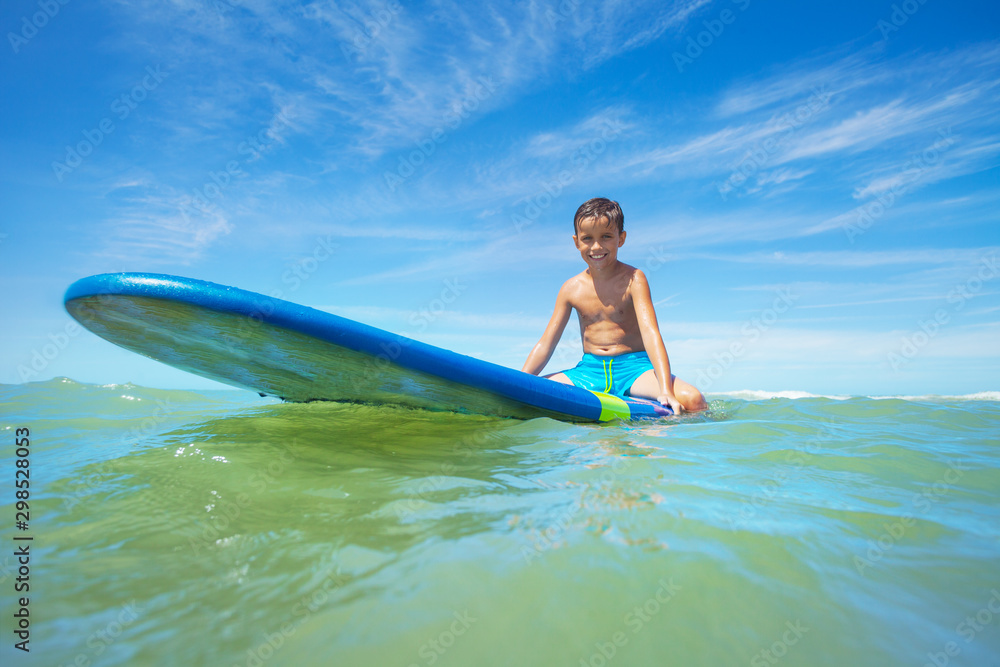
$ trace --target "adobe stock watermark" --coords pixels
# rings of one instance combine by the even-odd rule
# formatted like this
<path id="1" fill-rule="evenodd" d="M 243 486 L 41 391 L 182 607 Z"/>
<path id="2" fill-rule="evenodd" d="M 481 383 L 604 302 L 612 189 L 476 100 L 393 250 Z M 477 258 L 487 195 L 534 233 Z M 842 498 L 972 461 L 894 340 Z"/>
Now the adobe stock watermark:
<path id="1" fill-rule="evenodd" d="M 558 11 L 548 6 L 543 14 L 550 30 L 559 26 L 559 24 L 570 19 L 573 14 L 578 10 L 581 5 L 580 0 L 562 0 L 557 7 Z"/>
<path id="2" fill-rule="evenodd" d="M 21 383 L 36 380 L 40 374 L 46 370 L 60 355 L 83 330 L 78 322 L 71 318 L 61 329 L 47 335 L 47 342 L 38 347 L 32 349 L 29 365 L 22 363 L 17 366 L 17 370 Z M 90 298 L 97 304 L 104 305 L 114 299 L 114 295 L 100 294 Z M 92 320 L 93 314 L 91 310 L 87 309 L 78 313 L 79 316 L 88 321 Z M 7 235 L 0 234 L 0 241 Z"/>
<path id="3" fill-rule="evenodd" d="M 221 498 L 213 491 L 217 500 L 210 506 L 214 513 L 208 523 L 196 518 L 193 522 L 200 532 L 194 537 L 188 537 L 189 543 L 195 556 L 198 556 L 201 551 L 210 549 L 239 518 L 254 502 L 254 496 L 242 491 L 234 495 L 232 501 Z M 280 475 L 296 459 L 287 452 L 281 452 L 280 456 L 270 461 L 264 469 L 249 475 L 246 481 L 247 486 L 258 494 L 262 493 L 271 485 L 277 482 L 276 476 Z"/>
<path id="4" fill-rule="evenodd" d="M 7 37 L 14 54 L 19 54 L 20 50 L 26 45 L 44 28 L 58 15 L 62 7 L 68 4 L 71 0 L 39 0 L 37 4 L 39 10 L 29 16 L 22 16 L 20 30 L 16 33 L 9 30 Z"/>
<path id="5" fill-rule="evenodd" d="M 191 195 L 180 204 L 181 213 L 185 221 L 190 223 L 190 214 L 196 210 L 203 214 L 212 212 L 212 202 L 222 197 L 224 191 L 233 185 L 237 178 L 248 176 L 243 167 L 258 159 L 280 139 L 279 130 L 291 126 L 289 119 L 282 113 L 278 113 L 271 124 L 246 138 L 237 146 L 237 154 L 243 159 L 230 159 L 218 171 L 210 170 L 208 177 L 201 185 L 193 189 Z"/>
<path id="6" fill-rule="evenodd" d="M 138 620 L 142 610 L 134 598 L 128 603 L 121 605 L 121 610 L 114 620 L 109 621 L 104 627 L 90 634 L 85 642 L 88 650 L 79 652 L 70 663 L 65 663 L 66 667 L 88 667 L 124 634 L 124 632 Z M 58 667 L 64 667 L 63 663 Z"/>
<path id="7" fill-rule="evenodd" d="M 600 136 L 592 138 L 570 156 L 570 161 L 574 168 L 561 170 L 552 181 L 543 181 L 541 190 L 529 196 L 515 201 L 514 206 L 524 203 L 520 212 L 516 212 L 511 215 L 511 222 L 517 232 L 521 232 L 525 228 L 534 224 L 544 211 L 548 209 L 562 193 L 564 189 L 575 182 L 607 149 L 609 144 L 620 136 L 626 128 L 617 120 L 605 120 L 602 125 Z"/>
<path id="8" fill-rule="evenodd" d="M 393 504 L 393 511 L 398 519 L 407 519 L 420 510 L 425 503 L 430 503 L 433 494 L 444 490 L 447 486 L 440 476 L 427 476 L 417 486 L 414 493 L 404 499 Z M 439 469 L 441 474 L 447 476 L 456 470 L 455 465 L 448 463 L 442 463 Z"/>
<path id="9" fill-rule="evenodd" d="M 311 251 L 290 264 L 288 269 L 281 276 L 282 284 L 288 287 L 290 292 L 294 293 L 319 270 L 322 265 L 336 254 L 339 244 L 332 240 L 334 238 L 332 234 L 317 237 Z M 220 340 L 230 352 L 235 352 L 240 348 L 252 337 L 254 333 L 275 310 L 275 304 L 269 300 L 255 300 L 254 309 L 247 317 L 241 319 L 238 327 L 229 334 L 222 336 Z M 279 287 L 270 291 L 266 296 L 275 299 L 282 299 L 289 294 Z"/>
<path id="10" fill-rule="evenodd" d="M 868 547 L 864 555 L 854 555 L 852 561 L 859 574 L 864 575 L 865 570 L 875 565 L 904 538 L 908 529 L 916 525 L 918 517 L 908 512 L 890 522 L 884 522 L 882 526 L 884 530 L 878 537 L 867 541 Z M 941 501 L 954 487 L 964 474 L 970 467 L 959 462 L 950 461 L 947 469 L 940 478 L 927 488 L 912 497 L 911 503 L 918 513 L 926 514 L 934 504 Z"/>
<path id="11" fill-rule="evenodd" d="M 892 11 L 888 20 L 880 18 L 876 25 L 882 35 L 883 41 L 888 40 L 891 33 L 899 31 L 908 21 L 912 16 L 916 14 L 923 5 L 926 4 L 927 0 L 903 0 L 903 2 L 891 5 Z"/>
<path id="12" fill-rule="evenodd" d="M 1000 616 L 1000 590 L 992 588 L 990 592 L 991 596 L 983 607 L 968 616 L 955 626 L 955 633 L 968 645 L 991 624 L 996 616 Z M 951 659 L 961 655 L 962 647 L 957 641 L 947 641 L 940 651 L 926 653 L 928 660 L 922 667 L 946 667 L 951 663 Z"/>
<path id="13" fill-rule="evenodd" d="M 341 44 L 341 49 L 345 58 L 359 61 L 370 46 L 393 21 L 397 18 L 403 7 L 399 0 L 390 0 L 382 6 L 372 9 L 364 19 L 360 21 L 361 27 L 356 28 L 350 42 Z"/>
<path id="14" fill-rule="evenodd" d="M 962 310 L 967 302 L 976 296 L 983 288 L 985 283 L 997 277 L 1000 271 L 997 258 L 995 254 L 981 260 L 978 269 L 965 281 L 954 286 L 949 292 L 945 300 L 952 305 L 951 310 L 939 308 L 929 317 L 918 321 L 918 329 L 902 337 L 899 346 L 887 354 L 887 361 L 891 369 L 896 372 L 915 358 L 938 334 L 951 320 L 952 314 Z"/>
<path id="15" fill-rule="evenodd" d="M 83 329 L 74 319 L 64 326 L 62 330 L 55 333 L 49 333 L 47 337 L 48 341 L 39 348 L 32 348 L 30 366 L 23 364 L 17 365 L 17 371 L 21 382 L 31 381 L 39 376 L 68 346 L 73 338 L 77 337 Z"/>
<path id="16" fill-rule="evenodd" d="M 0 562 L 0 586 L 17 571 L 12 566 L 16 564 L 11 558 L 9 551 L 8 553 L 4 555 L 2 564 Z"/>
<path id="17" fill-rule="evenodd" d="M 659 587 L 652 596 L 625 614 L 623 618 L 623 625 L 630 630 L 633 636 L 639 634 L 643 629 L 676 595 L 683 587 L 675 583 L 672 577 L 666 580 L 661 579 L 657 582 Z M 581 658 L 579 662 L 580 667 L 605 667 L 614 659 L 620 649 L 628 644 L 630 635 L 621 629 L 612 634 L 607 641 L 599 641 L 594 643 L 595 651 L 586 658 Z"/>
<path id="18" fill-rule="evenodd" d="M 794 307 L 800 296 L 793 293 L 789 287 L 783 287 L 778 290 L 770 307 L 766 308 L 743 324 L 740 329 L 741 338 L 733 341 L 723 352 L 717 352 L 713 355 L 714 361 L 705 369 L 699 369 L 696 384 L 702 391 L 706 391 L 732 367 L 780 318 L 784 314 Z"/>
<path id="19" fill-rule="evenodd" d="M 120 436 L 117 441 L 120 446 L 132 445 L 145 439 L 157 432 L 164 422 L 168 419 L 170 414 L 176 411 L 176 407 L 167 400 L 157 398 L 154 402 L 156 406 L 152 413 L 142 419 L 137 425 L 133 426 Z M 67 511 L 100 488 L 106 480 L 119 474 L 112 466 L 112 462 L 104 461 L 92 471 L 76 478 L 77 484 L 72 491 L 61 494 L 63 501 L 63 508 Z"/>
<path id="20" fill-rule="evenodd" d="M 409 317 L 409 323 L 416 328 L 416 333 L 420 333 L 426 330 L 429 325 L 445 314 L 448 306 L 456 301 L 467 290 L 468 284 L 456 277 L 445 280 L 438 297 L 434 298 L 424 306 L 411 313 Z M 400 334 L 398 339 L 390 343 L 381 342 L 380 347 L 382 351 L 373 357 L 366 358 L 363 371 L 358 383 L 370 383 L 390 366 L 399 359 L 405 346 L 408 346 L 415 333 L 409 331 Z"/>
<path id="21" fill-rule="evenodd" d="M 455 644 L 457 640 L 465 634 L 478 619 L 472 616 L 467 608 L 464 612 L 453 611 L 453 620 L 447 627 L 435 636 L 428 639 L 418 650 L 417 655 L 423 659 L 426 666 L 434 665 Z M 419 667 L 419 663 L 410 663 L 409 667 Z"/>
<path id="22" fill-rule="evenodd" d="M 644 254 L 640 261 L 635 261 L 635 263 L 647 276 L 655 274 L 677 256 L 669 252 L 671 246 L 662 244 L 658 246 L 645 248 Z M 624 292 L 629 286 L 635 277 L 630 273 L 625 273 L 617 278 L 614 284 L 616 288 Z M 666 300 L 672 299 L 672 296 Z"/>
<path id="23" fill-rule="evenodd" d="M 677 51 L 673 53 L 673 61 L 679 73 L 683 73 L 685 67 L 692 64 L 703 55 L 706 49 L 710 48 L 723 33 L 727 27 L 735 22 L 738 15 L 733 10 L 726 8 L 721 11 L 717 18 L 703 21 L 702 25 L 706 28 L 693 37 L 689 36 L 687 40 L 687 46 L 683 54 Z M 751 5 L 751 0 L 732 0 L 742 13 Z"/>
<path id="24" fill-rule="evenodd" d="M 575 366 L 582 356 L 583 350 L 583 341 L 578 331 L 574 329 L 567 334 L 566 332 L 557 344 L 546 366 L 550 364 L 555 363 L 561 367 L 557 372 L 561 372 L 566 369 Z"/>
<path id="25" fill-rule="evenodd" d="M 83 163 L 84 159 L 92 154 L 116 129 L 115 121 L 109 116 L 101 119 L 94 128 L 82 130 L 83 139 L 72 145 L 67 145 L 65 157 L 62 162 L 52 161 L 52 168 L 58 182 L 62 182 L 66 176 L 70 174 Z M 161 65 L 145 67 L 145 74 L 139 82 L 129 90 L 119 95 L 110 102 L 109 108 L 114 117 L 124 122 L 132 113 L 162 82 L 168 75 L 161 71 Z"/>
<path id="26" fill-rule="evenodd" d="M 213 6 L 219 16 L 222 17 L 235 11 L 239 7 L 242 0 L 212 0 Z"/>
<path id="27" fill-rule="evenodd" d="M 534 528 L 527 536 L 531 544 L 521 546 L 521 554 L 528 566 L 536 559 L 541 558 L 546 551 L 556 548 L 560 543 L 560 538 L 572 525 L 575 517 L 582 511 L 585 505 L 584 501 L 580 500 L 571 507 L 560 512 L 550 519 L 547 526 L 543 529 Z M 628 461 L 621 466 L 626 467 L 632 465 Z"/>
<path id="28" fill-rule="evenodd" d="M 558 513 L 543 530 L 535 529 L 528 533 L 528 538 L 531 543 L 521 546 L 521 554 L 528 566 L 535 560 L 541 558 L 545 552 L 558 546 L 562 535 L 569 530 L 578 514 L 588 505 L 587 497 L 580 499 L 569 508 Z M 611 465 L 601 472 L 599 480 L 599 486 L 606 486 L 612 484 L 619 476 L 630 468 L 633 462 L 631 457 L 615 457 Z"/>
<path id="29" fill-rule="evenodd" d="M 324 237 L 317 237 L 317 241 L 311 252 L 301 257 L 290 264 L 288 269 L 282 275 L 282 283 L 288 286 L 290 292 L 295 292 L 314 274 L 319 270 L 320 266 L 336 254 L 340 244 L 331 241 L 331 234 Z M 285 293 L 280 289 L 275 292 L 275 298 L 283 298 Z"/>
<path id="30" fill-rule="evenodd" d="M 742 500 L 738 513 L 730 514 L 728 520 L 731 530 L 735 531 L 741 525 L 756 517 L 757 513 L 772 501 L 787 481 L 793 478 L 804 469 L 810 457 L 821 452 L 821 445 L 836 440 L 833 422 L 825 421 L 821 427 L 821 432 L 810 439 L 800 447 L 786 453 L 785 458 L 786 466 L 774 469 L 767 479 L 758 486 L 758 490 Z"/>
<path id="31" fill-rule="evenodd" d="M 274 631 L 261 633 L 262 640 L 258 644 L 246 650 L 246 658 L 242 664 L 246 667 L 260 667 L 274 656 L 296 632 L 298 628 L 325 605 L 333 594 L 345 586 L 348 582 L 339 566 L 329 569 L 321 582 L 298 600 L 284 620 Z M 234 663 L 234 667 L 238 667 L 239 663 Z"/>
<path id="32" fill-rule="evenodd" d="M 448 306 L 456 301 L 469 286 L 461 278 L 446 279 L 437 297 L 410 314 L 409 321 L 417 333 L 425 331 L 429 325 L 445 314 Z M 379 354 L 365 356 L 356 384 L 362 386 L 369 384 L 398 359 L 414 334 L 413 332 L 403 332 L 396 341 L 379 343 Z M 230 352 L 245 348 L 245 343 L 252 338 L 256 331 L 273 313 L 276 306 L 269 298 L 255 300 L 251 314 L 240 319 L 240 325 L 220 340 Z M 332 256 L 338 245 L 330 241 L 331 235 L 318 238 L 313 254 L 301 260 L 283 275 L 283 281 L 295 290 L 317 270 L 322 263 Z M 281 288 L 272 291 L 266 296 L 274 299 L 281 299 L 286 294 Z"/>
<path id="33" fill-rule="evenodd" d="M 796 645 L 810 628 L 803 626 L 801 621 L 797 619 L 794 623 L 787 620 L 785 624 L 786 629 L 780 638 L 772 643 L 769 647 L 761 650 L 751 658 L 750 663 L 751 667 L 764 667 L 777 664 L 788 652 L 790 648 Z"/>
<path id="34" fill-rule="evenodd" d="M 828 108 L 832 94 L 823 88 L 814 88 L 813 93 L 807 102 L 801 104 L 793 111 L 782 115 L 776 122 L 776 132 L 754 145 L 740 163 L 723 183 L 716 186 L 723 201 L 727 201 L 729 193 L 744 186 L 750 178 L 761 170 L 796 131 L 804 126 L 819 113 Z"/>
<path id="35" fill-rule="evenodd" d="M 395 193 L 398 187 L 415 174 L 437 150 L 438 145 L 447 140 L 449 131 L 455 131 L 485 102 L 493 96 L 500 85 L 489 76 L 480 76 L 476 81 L 474 88 L 442 118 L 442 123 L 433 129 L 427 137 L 416 142 L 416 148 L 405 155 L 400 157 L 395 171 L 385 171 L 382 176 L 389 193 Z"/>
<path id="36" fill-rule="evenodd" d="M 408 322 L 419 333 L 425 331 L 429 325 L 435 321 L 445 313 L 448 306 L 454 303 L 468 288 L 468 284 L 457 278 L 444 279 L 444 285 L 438 296 L 410 315 Z"/>
<path id="37" fill-rule="evenodd" d="M 460 454 L 466 462 L 488 442 L 488 435 L 493 429 L 481 429 L 459 439 L 452 447 L 450 454 L 439 466 L 437 475 L 425 477 L 417 486 L 415 493 L 393 504 L 393 511 L 398 519 L 406 519 L 421 509 L 424 503 L 432 502 L 431 498 L 433 494 L 443 490 L 447 487 L 444 478 L 452 475 L 458 471 L 458 467 L 451 461 Z"/>
<path id="38" fill-rule="evenodd" d="M 938 131 L 939 138 L 928 148 L 906 161 L 890 186 L 880 193 L 875 200 L 857 207 L 853 211 L 856 219 L 852 223 L 841 225 L 849 242 L 853 244 L 856 238 L 867 232 L 897 201 L 901 197 L 926 177 L 927 173 L 940 162 L 943 154 L 957 142 L 952 135 L 952 128 L 949 127 Z"/>

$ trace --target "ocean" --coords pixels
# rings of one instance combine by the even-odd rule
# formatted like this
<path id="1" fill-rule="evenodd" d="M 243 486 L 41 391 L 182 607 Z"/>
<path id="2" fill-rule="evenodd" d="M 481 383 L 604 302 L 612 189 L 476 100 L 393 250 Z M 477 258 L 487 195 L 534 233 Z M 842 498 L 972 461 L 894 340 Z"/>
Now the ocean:
<path id="1" fill-rule="evenodd" d="M 570 424 L 546 419 L 521 421 L 410 409 L 326 403 L 286 404 L 241 391 L 174 391 L 127 385 L 98 386 L 60 379 L 1 387 L 4 543 L 0 564 L 4 665 L 241 665 L 481 666 L 768 665 L 1000 665 L 1000 396 L 853 398 L 745 392 L 710 396 L 711 411 L 653 423 Z"/>

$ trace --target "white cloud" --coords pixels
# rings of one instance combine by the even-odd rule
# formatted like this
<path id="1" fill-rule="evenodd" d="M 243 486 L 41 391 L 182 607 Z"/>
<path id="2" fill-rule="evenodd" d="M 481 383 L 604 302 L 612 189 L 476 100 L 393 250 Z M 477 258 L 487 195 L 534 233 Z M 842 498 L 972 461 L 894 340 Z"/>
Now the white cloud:
<path id="1" fill-rule="evenodd" d="M 903 178 L 897 171 L 945 135 L 955 132 L 956 141 L 943 162 L 928 173 L 927 183 L 989 168 L 995 161 L 1000 135 L 992 109 L 1000 105 L 1000 50 L 994 45 L 973 45 L 955 52 L 917 58 L 908 56 L 882 62 L 874 51 L 854 53 L 830 63 L 829 54 L 782 68 L 770 79 L 745 83 L 724 93 L 716 105 L 717 117 L 704 119 L 695 133 L 678 138 L 676 130 L 659 129 L 654 119 L 632 120 L 641 129 L 633 134 L 634 141 L 604 166 L 604 176 L 655 179 L 676 181 L 721 176 L 720 192 L 725 196 L 743 196 L 812 185 L 822 176 L 827 187 L 851 178 L 850 189 L 866 194 L 881 191 Z M 857 178 L 871 181 L 871 188 L 855 185 Z"/>
<path id="2" fill-rule="evenodd" d="M 202 258 L 211 245 L 219 238 L 231 232 L 233 227 L 226 217 L 218 212 L 207 212 L 194 217 L 187 217 L 180 212 L 158 211 L 145 211 L 134 209 L 108 221 L 104 249 L 100 254 L 110 259 L 139 266 L 175 264 L 188 264 Z"/>
<path id="3" fill-rule="evenodd" d="M 131 177 L 125 176 L 105 195 L 114 205 L 115 212 L 98 229 L 99 237 L 94 247 L 104 247 L 98 254 L 114 261 L 138 265 L 189 264 L 202 258 L 215 242 L 233 230 L 233 225 L 226 214 L 216 206 L 200 207 L 193 205 L 190 197 L 171 188 L 157 184 L 148 177 Z"/>
<path id="4" fill-rule="evenodd" d="M 898 265 L 907 265 L 930 266 L 938 264 L 965 266 L 975 265 L 984 259 L 1000 253 L 1000 247 L 980 247 L 978 248 L 927 248 L 875 251 L 845 250 L 837 251 L 785 252 L 778 254 L 770 252 L 732 253 L 703 256 L 717 261 L 749 263 L 821 266 L 830 266 L 842 268 L 855 268 Z"/>

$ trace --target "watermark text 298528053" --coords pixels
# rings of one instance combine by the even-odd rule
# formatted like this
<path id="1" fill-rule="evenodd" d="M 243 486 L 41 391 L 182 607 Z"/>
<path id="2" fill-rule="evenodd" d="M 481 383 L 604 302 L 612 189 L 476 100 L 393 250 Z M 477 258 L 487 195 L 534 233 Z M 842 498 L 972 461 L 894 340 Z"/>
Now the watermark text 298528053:
<path id="1" fill-rule="evenodd" d="M 90 155 L 115 131 L 116 125 L 110 116 L 105 116 L 93 128 L 86 128 L 81 131 L 83 138 L 74 145 L 65 145 L 65 159 L 61 162 L 57 160 L 52 162 L 52 168 L 58 182 L 62 182 L 64 178 L 82 164 L 85 158 Z M 142 77 L 136 85 L 114 98 L 109 105 L 109 109 L 119 121 L 124 121 L 168 75 L 159 66 L 147 66 Z"/>
<path id="2" fill-rule="evenodd" d="M 16 428 L 15 433 L 15 456 L 14 460 L 15 472 L 15 527 L 22 532 L 13 538 L 16 544 L 14 551 L 17 567 L 17 575 L 14 579 L 14 590 L 16 597 L 16 610 L 13 614 L 14 622 L 13 634 L 17 640 L 14 648 L 29 653 L 30 629 L 30 599 L 27 595 L 30 591 L 30 543 L 34 538 L 25 532 L 29 530 L 30 512 L 30 428 Z"/>

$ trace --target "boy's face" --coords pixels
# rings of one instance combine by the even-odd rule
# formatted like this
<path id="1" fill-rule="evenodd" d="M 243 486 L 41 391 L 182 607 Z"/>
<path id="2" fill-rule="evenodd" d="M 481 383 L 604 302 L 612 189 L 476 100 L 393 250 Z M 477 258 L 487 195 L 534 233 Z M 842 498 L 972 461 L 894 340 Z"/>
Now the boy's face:
<path id="1" fill-rule="evenodd" d="M 623 245 L 626 235 L 624 231 L 619 232 L 617 226 L 612 225 L 607 218 L 585 218 L 577 224 L 577 234 L 573 236 L 573 240 L 583 259 L 592 270 L 599 270 L 617 263 L 617 250 Z"/>

